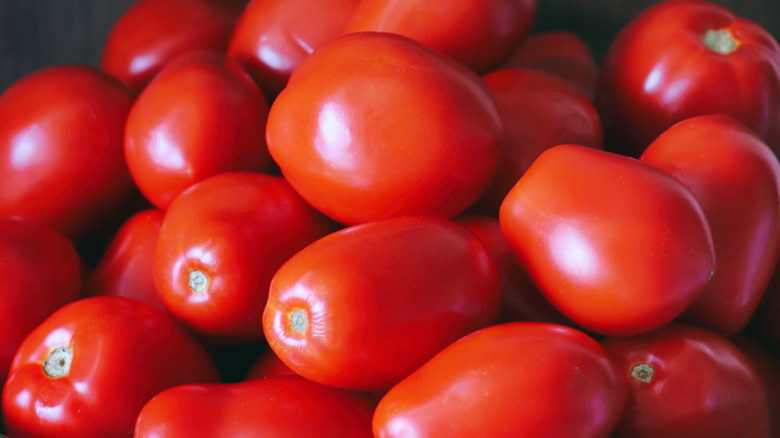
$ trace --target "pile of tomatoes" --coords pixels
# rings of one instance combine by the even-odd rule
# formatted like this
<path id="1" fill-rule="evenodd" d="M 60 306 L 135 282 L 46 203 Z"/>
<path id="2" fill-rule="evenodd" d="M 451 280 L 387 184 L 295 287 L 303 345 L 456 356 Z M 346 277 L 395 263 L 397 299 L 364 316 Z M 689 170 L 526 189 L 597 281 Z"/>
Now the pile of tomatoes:
<path id="1" fill-rule="evenodd" d="M 62 64 L 20 78 L 0 95 L 0 375 L 2 393 L 0 433 L 13 437 L 314 437 L 769 437 L 780 432 L 780 274 L 775 278 L 780 242 L 780 46 L 765 29 L 705 0 L 667 0 L 653 5 L 625 25 L 598 66 L 583 39 L 567 30 L 530 34 L 537 0 L 140 0 L 119 19 L 106 43 L 100 67 Z"/>

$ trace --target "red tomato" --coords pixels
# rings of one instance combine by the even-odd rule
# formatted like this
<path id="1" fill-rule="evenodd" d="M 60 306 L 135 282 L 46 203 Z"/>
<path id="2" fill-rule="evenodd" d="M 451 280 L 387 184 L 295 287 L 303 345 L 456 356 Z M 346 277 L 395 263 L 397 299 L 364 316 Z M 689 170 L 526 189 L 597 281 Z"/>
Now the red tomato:
<path id="1" fill-rule="evenodd" d="M 0 217 L 25 216 L 47 223 L 71 238 L 81 237 L 106 219 L 107 214 L 120 205 L 133 186 L 122 153 L 124 124 L 133 99 L 129 91 L 114 79 L 94 68 L 85 66 L 55 66 L 33 73 L 17 81 L 0 96 Z"/>
<path id="2" fill-rule="evenodd" d="M 770 437 L 767 399 L 756 372 L 746 357 L 725 338 L 700 328 L 675 324 L 671 324 L 654 332 L 627 338 L 605 338 L 601 343 L 612 357 L 629 385 L 628 402 L 613 437 L 720 438 L 749 437 L 753 438 Z"/>
<path id="3" fill-rule="evenodd" d="M 228 172 L 213 176 L 191 187 L 176 198 L 165 216 L 158 240 L 154 263 L 155 277 L 158 292 L 169 311 L 180 321 L 201 333 L 223 341 L 249 342 L 262 340 L 262 314 L 268 295 L 268 288 L 275 271 L 292 255 L 329 231 L 325 219 L 303 201 L 282 178 L 257 173 L 241 172 Z"/>
<path id="4" fill-rule="evenodd" d="M 202 436 L 287 438 L 292 437 L 362 437 L 371 438 L 371 420 L 375 403 L 368 395 L 330 387 L 306 380 L 298 376 L 283 376 L 231 384 L 185 385 L 167 390 L 156 396 L 145 405 L 138 418 L 134 438 L 169 438 Z"/>
<path id="5" fill-rule="evenodd" d="M 0 289 L 0 355 L 0 389 L 7 376 L 14 354 L 27 335 L 57 309 L 79 297 L 81 276 L 80 260 L 72 243 L 65 237 L 49 227 L 37 222 L 18 218 L 16 219 L 0 219 L 0 276 L 3 280 L 3 285 Z"/>
<path id="6" fill-rule="evenodd" d="M 484 73 L 507 57 L 529 32 L 536 14 L 537 0 L 466 0 L 434 1 L 400 0 L 363 0 L 344 29 L 344 33 L 367 31 L 389 32 L 404 35 L 456 60 L 477 72 Z"/>
<path id="7" fill-rule="evenodd" d="M 693 302 L 707 285 L 715 265 L 712 237 L 704 214 L 690 190 L 673 177 L 650 165 L 634 159 L 603 151 L 574 145 L 560 145 L 543 152 L 508 195 L 501 208 L 500 223 L 503 234 L 528 275 L 550 302 L 565 315 L 582 326 L 597 333 L 620 336 L 643 333 L 660 327 L 675 318 Z"/>
<path id="8" fill-rule="evenodd" d="M 154 267 L 153 260 L 158 237 L 165 213 L 156 209 L 148 209 L 135 214 L 123 224 L 114 237 L 105 253 L 86 284 L 86 294 L 90 296 L 109 295 L 116 295 L 134 298 L 144 301 L 162 310 L 166 309 L 156 290 L 153 271 Z"/>
<path id="9" fill-rule="evenodd" d="M 683 315 L 686 321 L 712 329 L 727 336 L 734 335 L 744 328 L 753 315 L 764 293 L 780 254 L 780 163 L 770 148 L 754 133 L 731 117 L 720 115 L 694 117 L 678 123 L 658 137 L 643 153 L 641 160 L 668 172 L 689 187 L 704 211 L 713 237 L 717 267 L 713 277 L 701 295 Z"/>
<path id="10" fill-rule="evenodd" d="M 161 209 L 167 209 L 176 195 L 193 184 L 217 173 L 236 170 L 249 171 L 262 171 L 268 168 L 271 161 L 265 142 L 265 128 L 268 112 L 268 105 L 262 93 L 252 79 L 234 62 L 225 60 L 219 54 L 199 52 L 184 55 L 168 64 L 143 91 L 129 113 L 125 137 L 125 154 L 130 171 L 138 187 L 151 202 Z"/>
<path id="11" fill-rule="evenodd" d="M 343 28 L 360 0 L 334 0 L 322 1 L 300 0 L 256 0 L 249 3 L 242 14 L 233 32 L 227 54 L 229 58 L 239 61 L 255 79 L 269 97 L 275 96 L 285 87 L 292 72 L 299 64 L 315 50 L 341 34 Z"/>
<path id="12" fill-rule="evenodd" d="M 7 432 L 14 437 L 127 437 L 132 435 L 134 422 L 143 405 L 155 395 L 168 388 L 185 383 L 214 383 L 220 381 L 215 365 L 202 347 L 169 317 L 146 303 L 125 297 L 104 296 L 79 300 L 63 307 L 49 317 L 28 336 L 16 354 L 2 397 L 2 413 Z"/>
<path id="13" fill-rule="evenodd" d="M 347 228 L 320 239 L 294 256 L 274 274 L 263 319 L 263 327 L 270 346 L 283 361 L 298 374 L 320 383 L 354 389 L 379 390 L 388 388 L 413 371 L 445 346 L 466 334 L 493 323 L 498 317 L 501 301 L 501 283 L 500 274 L 489 252 L 476 236 L 460 226 L 442 219 L 409 217 L 384 220 Z"/>
<path id="14" fill-rule="evenodd" d="M 273 103 L 268 120 L 267 141 L 271 154 L 292 186 L 314 207 L 342 223 L 354 224 L 392 217 L 416 215 L 450 217 L 462 211 L 479 197 L 493 178 L 498 164 L 498 140 L 502 132 L 500 118 L 490 91 L 480 78 L 461 65 L 409 39 L 397 35 L 377 33 L 360 33 L 341 37 L 324 46 L 304 61 L 292 76 L 288 86 Z"/>
<path id="15" fill-rule="evenodd" d="M 374 414 L 373 425 L 376 438 L 446 436 L 506 438 L 539 437 L 608 437 L 619 417 L 626 398 L 626 386 L 604 350 L 595 340 L 576 330 L 552 324 L 520 322 L 489 327 L 465 337 L 446 348 L 411 375 L 392 388 L 380 402 Z"/>
<path id="16" fill-rule="evenodd" d="M 251 366 L 244 378 L 245 381 L 260 379 L 270 377 L 274 377 L 292 375 L 297 375 L 294 371 L 289 368 L 273 351 L 269 349 L 260 355 L 256 361 Z"/>
<path id="17" fill-rule="evenodd" d="M 778 152 L 780 144 L 780 46 L 770 34 L 756 23 L 740 18 L 721 5 L 701 0 L 676 0 L 663 2 L 647 9 L 632 20 L 612 42 L 601 68 L 597 100 L 608 135 L 616 140 L 616 149 L 637 157 L 653 139 L 675 123 L 694 116 L 718 113 L 731 115 L 758 133 Z"/>
<path id="18" fill-rule="evenodd" d="M 139 0 L 123 14 L 111 30 L 103 50 L 101 61 L 101 68 L 121 80 L 136 93 L 140 92 L 162 67 L 175 58 L 189 51 L 204 50 L 225 51 L 235 24 L 248 0 Z"/>
<path id="19" fill-rule="evenodd" d="M 744 333 L 730 339 L 745 355 L 753 366 L 766 393 L 769 410 L 770 420 L 770 429 L 775 437 L 780 428 L 780 359 L 775 351 L 770 349 L 765 345 L 753 337 L 748 335 Z"/>

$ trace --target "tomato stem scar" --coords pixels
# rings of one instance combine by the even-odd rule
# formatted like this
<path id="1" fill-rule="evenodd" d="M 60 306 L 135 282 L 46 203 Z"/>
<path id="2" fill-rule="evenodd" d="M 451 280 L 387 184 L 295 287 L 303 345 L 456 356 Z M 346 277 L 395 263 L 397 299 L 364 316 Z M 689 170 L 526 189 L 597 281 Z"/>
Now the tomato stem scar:
<path id="1" fill-rule="evenodd" d="M 703 34 L 702 39 L 707 48 L 721 55 L 726 55 L 731 53 L 736 50 L 739 45 L 739 43 L 727 29 L 714 30 L 710 29 Z"/>
<path id="2" fill-rule="evenodd" d="M 641 382 L 645 383 L 649 383 L 652 381 L 654 373 L 654 368 L 647 363 L 641 363 L 633 366 L 631 370 L 631 377 Z"/>
<path id="3" fill-rule="evenodd" d="M 208 277 L 201 271 L 197 270 L 189 271 L 188 279 L 188 283 L 192 290 L 196 293 L 203 292 L 207 288 L 209 281 Z"/>
<path id="4" fill-rule="evenodd" d="M 302 309 L 296 309 L 291 312 L 289 319 L 293 332 L 304 334 L 305 333 L 308 325 L 308 314 Z"/>
<path id="5" fill-rule="evenodd" d="M 73 355 L 71 347 L 65 346 L 61 346 L 55 348 L 50 351 L 42 365 L 44 371 L 49 377 L 56 378 L 62 377 L 68 375 Z"/>

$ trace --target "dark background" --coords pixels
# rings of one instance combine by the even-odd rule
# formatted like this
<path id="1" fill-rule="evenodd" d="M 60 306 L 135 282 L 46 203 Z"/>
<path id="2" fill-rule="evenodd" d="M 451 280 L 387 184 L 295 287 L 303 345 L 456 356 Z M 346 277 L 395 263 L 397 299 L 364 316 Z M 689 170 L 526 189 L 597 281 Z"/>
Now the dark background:
<path id="1" fill-rule="evenodd" d="M 25 74 L 46 66 L 65 63 L 75 63 L 98 64 L 105 39 L 114 23 L 136 0 L 0 0 L 0 91 Z M 591 46 L 597 59 L 601 59 L 610 41 L 630 18 L 659 0 L 538 0 L 538 11 L 534 31 L 561 29 L 572 30 L 584 38 Z M 716 0 L 744 17 L 756 21 L 776 36 L 780 36 L 780 0 Z"/>

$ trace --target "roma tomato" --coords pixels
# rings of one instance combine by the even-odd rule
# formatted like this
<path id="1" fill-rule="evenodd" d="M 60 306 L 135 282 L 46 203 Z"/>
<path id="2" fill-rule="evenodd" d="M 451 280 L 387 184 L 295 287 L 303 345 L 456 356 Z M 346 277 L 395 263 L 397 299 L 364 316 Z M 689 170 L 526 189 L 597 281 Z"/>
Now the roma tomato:
<path id="1" fill-rule="evenodd" d="M 360 0 L 330 0 L 326 1 L 298 0 L 256 0 L 249 3 L 243 12 L 233 32 L 227 52 L 227 56 L 240 62 L 255 79 L 269 98 L 275 96 L 285 87 L 292 72 L 299 64 L 315 50 L 339 36 Z"/>
<path id="2" fill-rule="evenodd" d="M 366 394 L 330 387 L 309 381 L 299 376 L 282 376 L 231 384 L 183 385 L 165 391 L 157 395 L 144 406 L 137 420 L 134 438 L 170 438 L 202 436 L 219 437 L 264 437 L 273 438 L 306 437 L 338 438 L 357 437 L 372 438 L 371 422 L 375 401 Z"/>
<path id="3" fill-rule="evenodd" d="M 202 346 L 164 313 L 141 301 L 124 297 L 103 296 L 79 300 L 59 309 L 34 330 L 25 340 L 16 354 L 2 397 L 2 413 L 7 432 L 14 437 L 55 437 L 103 438 L 131 436 L 136 418 L 144 404 L 161 391 L 184 383 L 217 383 L 219 379 L 216 367 Z"/>
<path id="4" fill-rule="evenodd" d="M 689 189 L 676 179 L 657 168 L 635 159 L 599 150 L 573 145 L 560 145 L 547 150 L 534 162 L 508 195 L 501 208 L 500 223 L 503 234 L 528 275 L 549 301 L 565 315 L 583 327 L 598 333 L 617 336 L 643 333 L 660 327 L 678 316 L 699 296 L 713 274 L 715 259 L 712 238 L 704 213 Z"/>
<path id="5" fill-rule="evenodd" d="M 236 63 L 214 53 L 198 52 L 184 55 L 170 62 L 142 92 L 129 113 L 125 134 L 125 155 L 130 172 L 140 190 L 157 208 L 166 209 L 180 192 L 197 182 L 217 173 L 229 171 L 265 171 L 271 164 L 265 141 L 265 129 L 268 112 L 268 105 L 263 94 L 248 74 Z"/>
<path id="6" fill-rule="evenodd" d="M 171 205 L 162 224 L 155 253 L 154 272 L 157 289 L 167 309 L 180 321 L 201 334 L 223 341 L 249 342 L 263 339 L 262 314 L 268 295 L 268 287 L 275 272 L 288 258 L 329 231 L 329 225 L 323 217 L 301 199 L 298 195 L 282 178 L 257 173 L 241 172 L 225 172 L 206 179 L 180 194 Z"/>
<path id="7" fill-rule="evenodd" d="M 133 100 L 131 93 L 121 83 L 93 67 L 70 65 L 51 67 L 25 76 L 10 87 L 0 96 L 0 217 L 25 216 L 44 222 L 72 238 L 80 238 L 101 223 L 114 208 L 118 207 L 130 192 L 132 182 L 123 157 L 123 137 L 124 125 Z"/>
<path id="8" fill-rule="evenodd" d="M 656 331 L 638 336 L 622 338 L 604 338 L 601 343 L 613 358 L 629 387 L 628 400 L 614 436 L 637 438 L 651 437 L 686 438 L 731 438 L 735 437 L 770 438 L 767 398 L 755 370 L 746 357 L 726 339 L 712 332 L 697 327 L 671 324 Z"/>
<path id="9" fill-rule="evenodd" d="M 567 327 L 544 323 L 516 322 L 485 328 L 459 340 L 440 352 L 415 372 L 392 388 L 381 400 L 374 414 L 373 427 L 376 438 L 445 436 L 506 438 L 541 437 L 609 437 L 622 411 L 626 398 L 627 386 L 603 349 L 596 341 L 581 332 Z"/>
<path id="10" fill-rule="evenodd" d="M 293 375 L 298 375 L 293 371 L 270 349 L 262 353 L 252 365 L 244 377 L 244 381 L 260 379 L 270 377 Z"/>
<path id="11" fill-rule="evenodd" d="M 778 153 L 780 146 L 780 46 L 770 34 L 756 23 L 739 17 L 723 6 L 703 0 L 674 0 L 662 2 L 645 10 L 624 27 L 611 44 L 600 70 L 597 101 L 609 138 L 615 138 L 615 150 L 638 157 L 651 141 L 675 123 L 694 116 L 718 113 L 729 114 L 762 136 Z"/>
<path id="12" fill-rule="evenodd" d="M 494 177 L 499 159 L 498 141 L 502 132 L 500 117 L 490 91 L 481 79 L 463 66 L 405 37 L 380 33 L 359 33 L 340 37 L 317 50 L 295 70 L 287 87 L 274 102 L 269 113 L 267 136 L 269 150 L 290 183 L 311 205 L 339 222 L 353 224 L 400 216 L 426 216 L 451 217 L 461 212 L 479 197 Z"/>
<path id="13" fill-rule="evenodd" d="M 101 68 L 122 81 L 136 93 L 140 92 L 145 86 L 168 62 L 189 51 L 204 50 L 225 51 L 237 20 L 248 0 L 139 0 L 123 14 L 111 30 L 104 47 L 101 60 Z"/>
<path id="14" fill-rule="evenodd" d="M 456 60 L 477 72 L 484 73 L 507 57 L 529 32 L 535 17 L 537 0 L 453 0 L 445 2 L 406 0 L 363 0 L 344 29 L 344 33 L 367 31 L 388 32 L 406 36 Z"/>
<path id="15" fill-rule="evenodd" d="M 766 143 L 741 123 L 726 115 L 711 115 L 691 118 L 676 124 L 656 139 L 643 153 L 641 160 L 668 172 L 690 188 L 703 210 L 712 234 L 718 267 L 702 294 L 683 315 L 686 321 L 709 328 L 727 336 L 734 335 L 744 328 L 753 315 L 766 289 L 780 253 L 780 162 Z"/>
<path id="16" fill-rule="evenodd" d="M 501 279 L 495 261 L 475 235 L 458 225 L 443 219 L 406 217 L 373 222 L 348 228 L 326 236 L 299 252 L 280 268 L 274 276 L 263 318 L 263 327 L 270 346 L 287 365 L 300 375 L 320 383 L 354 389 L 371 390 L 387 389 L 409 374 L 444 347 L 464 335 L 494 322 L 498 317 L 501 301 Z"/>

